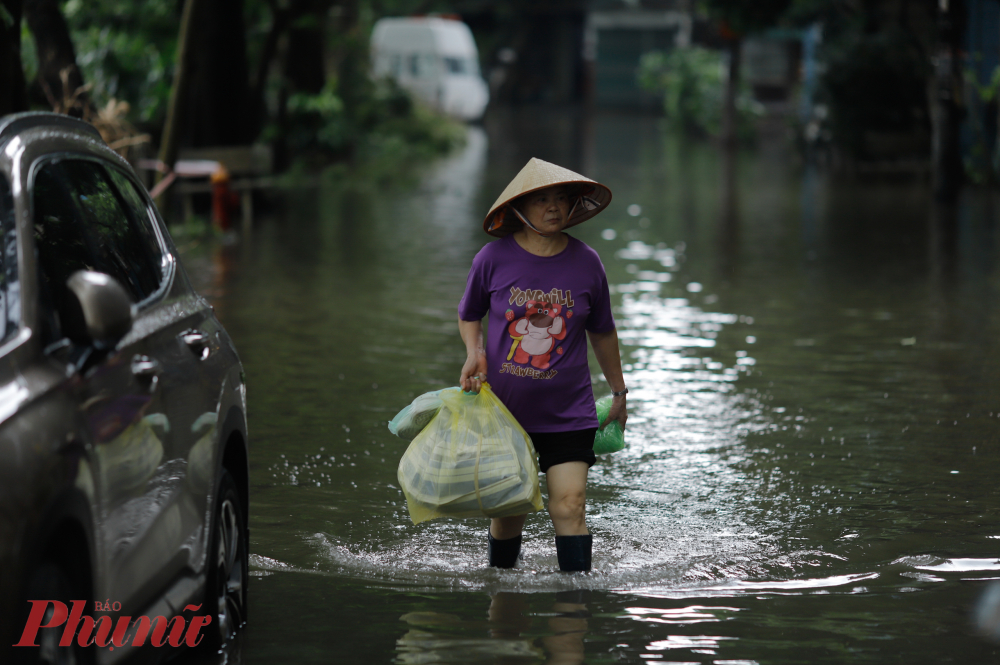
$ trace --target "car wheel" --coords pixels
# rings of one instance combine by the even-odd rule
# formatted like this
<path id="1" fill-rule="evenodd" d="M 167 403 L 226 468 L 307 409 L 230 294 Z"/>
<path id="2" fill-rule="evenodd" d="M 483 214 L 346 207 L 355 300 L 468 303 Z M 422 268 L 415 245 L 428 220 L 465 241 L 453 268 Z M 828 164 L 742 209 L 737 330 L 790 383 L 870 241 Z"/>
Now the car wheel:
<path id="1" fill-rule="evenodd" d="M 19 625 L 23 627 L 27 621 L 30 605 L 27 600 L 58 600 L 70 607 L 73 600 L 86 600 L 86 596 L 82 593 L 82 587 L 67 568 L 54 560 L 44 559 L 29 572 L 24 605 L 23 618 Z M 92 649 L 80 647 L 74 638 L 73 646 L 60 647 L 59 643 L 65 626 L 61 624 L 51 628 L 39 630 L 35 642 L 39 647 L 22 647 L 14 649 L 15 663 L 22 665 L 84 665 L 93 663 Z M 51 620 L 54 609 L 50 604 L 41 623 L 47 623 Z"/>
<path id="2" fill-rule="evenodd" d="M 207 580 L 206 609 L 213 614 L 214 630 L 210 632 L 210 646 L 221 647 L 234 636 L 237 630 L 245 624 L 247 607 L 248 553 L 246 513 L 232 476 L 223 468 L 213 519 L 213 529 Z"/>

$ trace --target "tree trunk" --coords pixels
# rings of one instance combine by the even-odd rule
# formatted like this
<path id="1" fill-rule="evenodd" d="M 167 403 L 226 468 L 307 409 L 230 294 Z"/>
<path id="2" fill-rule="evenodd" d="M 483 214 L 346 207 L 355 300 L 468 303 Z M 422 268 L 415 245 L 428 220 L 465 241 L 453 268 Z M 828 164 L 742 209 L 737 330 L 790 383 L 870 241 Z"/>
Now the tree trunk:
<path id="1" fill-rule="evenodd" d="M 253 129 L 255 134 L 259 134 L 264 125 L 266 114 L 266 84 L 269 72 L 278 50 L 279 39 L 285 28 L 279 21 L 283 18 L 285 12 L 275 9 L 272 14 L 272 24 L 263 45 L 251 84 L 251 106 Z"/>
<path id="2" fill-rule="evenodd" d="M 24 15 L 35 40 L 39 66 L 38 81 L 54 110 L 77 117 L 83 117 L 88 101 L 88 97 L 83 87 L 83 77 L 77 65 L 74 48 L 67 25 L 56 0 L 24 0 Z"/>
<path id="3" fill-rule="evenodd" d="M 185 112 L 189 120 L 183 134 L 192 146 L 239 145 L 250 143 L 255 137 L 250 87 L 244 14 L 244 0 L 204 0 L 199 25 L 190 45 L 196 54 L 193 60 L 190 85 L 191 92 Z"/>
<path id="4" fill-rule="evenodd" d="M 284 172 L 290 166 L 290 159 L 287 139 L 288 119 L 288 102 L 290 94 L 290 85 L 286 77 L 282 76 L 280 80 L 277 98 L 277 102 L 273 122 L 279 129 L 272 143 L 273 163 L 275 171 Z M 278 49 L 280 62 L 284 63 L 287 52 L 287 33 L 284 39 L 279 40 Z"/>
<path id="5" fill-rule="evenodd" d="M 962 158 L 960 128 L 964 107 L 962 67 L 962 46 L 965 29 L 965 13 L 964 0 L 940 0 L 938 17 L 939 43 L 936 60 L 931 102 L 932 132 L 932 165 L 934 198 L 944 203 L 952 203 L 957 200 L 964 178 L 964 167 Z"/>
<path id="6" fill-rule="evenodd" d="M 325 20 L 325 10 L 313 16 L 315 24 L 307 27 L 294 27 L 290 29 L 285 65 L 285 74 L 294 91 L 312 94 L 321 92 L 326 82 L 326 75 L 324 66 Z"/>
<path id="7" fill-rule="evenodd" d="M 28 110 L 26 87 L 20 55 L 21 39 L 22 0 L 3 0 L 0 4 L 0 116 L 10 113 Z"/>
<path id="8" fill-rule="evenodd" d="M 258 135 L 263 128 L 266 121 L 267 111 L 266 94 L 268 77 L 272 66 L 278 55 L 281 39 L 291 24 L 298 15 L 300 3 L 295 3 L 284 9 L 280 8 L 275 0 L 268 0 L 272 17 L 270 29 L 264 41 L 251 85 L 251 121 L 254 135 Z"/>
<path id="9" fill-rule="evenodd" d="M 343 102 L 348 116 L 357 121 L 357 112 L 369 81 L 368 73 L 368 54 L 366 49 L 365 39 L 360 30 L 360 0 L 344 0 L 341 4 L 340 27 L 341 51 L 339 55 L 338 78 L 338 94 Z"/>
<path id="10" fill-rule="evenodd" d="M 738 120 L 736 103 L 739 89 L 741 73 L 741 50 L 742 40 L 737 37 L 730 42 L 730 54 L 728 74 L 725 86 L 721 126 L 721 141 L 724 147 L 732 149 L 736 146 L 738 138 Z"/>
<path id="11" fill-rule="evenodd" d="M 158 158 L 171 170 L 177 158 L 180 133 L 183 123 L 183 112 L 190 85 L 190 76 L 196 51 L 194 44 L 196 28 L 199 24 L 202 6 L 205 0 L 186 0 L 181 18 L 176 59 L 176 69 L 172 86 Z M 165 198 L 162 194 L 156 204 L 164 210 Z M 157 175 L 157 181 L 161 180 L 164 174 Z"/>

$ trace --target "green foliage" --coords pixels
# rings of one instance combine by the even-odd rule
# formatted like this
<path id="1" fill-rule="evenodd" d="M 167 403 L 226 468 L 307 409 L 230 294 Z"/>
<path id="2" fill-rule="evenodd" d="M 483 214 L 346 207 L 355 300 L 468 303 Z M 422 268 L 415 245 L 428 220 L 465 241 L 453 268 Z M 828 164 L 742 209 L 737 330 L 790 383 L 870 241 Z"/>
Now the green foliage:
<path id="1" fill-rule="evenodd" d="M 968 153 L 965 158 L 965 172 L 970 181 L 976 184 L 981 184 L 995 180 L 1000 168 L 1000 147 L 995 138 L 989 136 L 982 117 L 987 114 L 993 115 L 997 114 L 997 105 L 1000 100 L 1000 66 L 995 67 L 992 73 L 985 82 L 981 82 L 975 67 L 969 66 L 964 71 L 964 84 L 972 91 L 971 112 L 968 116 L 971 141 L 967 149 Z M 969 56 L 971 60 L 981 61 L 983 55 L 976 53 Z M 988 143 L 992 139 L 994 144 L 992 156 Z"/>
<path id="2" fill-rule="evenodd" d="M 163 120 L 173 74 L 178 25 L 177 3 L 173 0 L 104 0 L 97 2 L 82 0 L 68 0 L 62 9 L 70 29 L 80 67 L 85 81 L 92 86 L 90 94 L 99 107 L 111 98 L 127 101 L 132 106 L 134 119 L 158 125 Z"/>
<path id="3" fill-rule="evenodd" d="M 292 94 L 287 101 L 287 115 L 280 123 L 274 119 L 265 125 L 261 141 L 284 141 L 290 155 L 315 163 L 346 158 L 394 154 L 403 159 L 416 155 L 439 154 L 454 145 L 462 134 L 456 124 L 416 107 L 407 93 L 389 81 L 371 82 L 366 65 L 368 33 L 379 16 L 408 14 L 421 9 L 447 9 L 442 1 L 428 4 L 423 0 L 360 0 L 359 11 L 362 18 L 354 31 L 336 31 L 337 21 L 330 18 L 325 46 L 329 62 L 339 62 L 336 73 L 330 72 L 326 86 L 318 95 Z M 130 103 L 130 120 L 154 132 L 164 121 L 174 74 L 180 14 L 178 0 L 61 0 L 61 8 L 70 30 L 78 62 L 95 108 L 104 106 L 110 98 Z M 287 8 L 287 3 L 258 0 L 244 0 L 244 16 L 251 77 L 256 73 L 274 19 L 274 6 Z M 28 81 L 37 77 L 38 66 L 34 40 L 24 21 L 22 29 L 22 61 Z M 266 101 L 273 110 L 286 84 L 273 75 L 264 84 Z M 309 12 L 292 22 L 297 27 L 310 27 L 322 21 L 324 14 Z M 316 4 L 317 12 L 324 11 L 322 2 Z"/>
<path id="4" fill-rule="evenodd" d="M 322 163 L 341 158 L 354 157 L 361 161 L 378 160 L 389 157 L 405 162 L 413 158 L 441 154 L 448 151 L 461 140 L 460 126 L 413 103 L 409 94 L 389 79 L 374 81 L 354 91 L 356 98 L 354 106 L 349 108 L 338 94 L 337 79 L 331 77 L 322 91 L 316 95 L 299 93 L 289 96 L 287 117 L 283 126 L 273 122 L 264 133 L 267 140 L 283 140 L 290 153 L 305 161 Z"/>
<path id="5" fill-rule="evenodd" d="M 298 93 L 291 95 L 288 100 L 287 112 L 288 116 L 284 128 L 274 123 L 266 128 L 264 135 L 265 140 L 283 139 L 292 154 L 307 151 L 311 153 L 324 153 L 334 157 L 342 153 L 348 148 L 351 137 L 350 121 L 342 101 L 335 91 L 335 81 L 330 79 L 319 94 L 313 95 Z"/>
<path id="6" fill-rule="evenodd" d="M 975 70 L 971 67 L 967 67 L 964 72 L 964 81 L 972 90 L 977 98 L 984 103 L 990 103 L 997 100 L 1000 89 L 1000 65 L 994 69 L 988 81 L 981 83 Z"/>
<path id="7" fill-rule="evenodd" d="M 26 22 L 22 22 L 21 33 L 21 60 L 23 73 L 26 81 L 32 81 L 37 75 L 39 69 L 36 48 L 33 36 L 28 27 Z"/>
<path id="8" fill-rule="evenodd" d="M 721 52 L 699 47 L 691 47 L 667 52 L 653 51 L 642 56 L 638 73 L 639 83 L 645 89 L 663 96 L 666 121 L 675 128 L 684 132 L 702 136 L 717 136 L 721 129 L 724 88 L 727 76 L 724 57 Z M 748 139 L 753 137 L 753 119 L 762 113 L 760 105 L 754 101 L 747 87 L 742 85 L 737 96 L 738 131 L 741 139 Z"/>
<path id="9" fill-rule="evenodd" d="M 131 109 L 131 119 L 150 127 L 159 127 L 164 120 L 174 73 L 180 14 L 178 0 L 66 0 L 62 9 L 71 33 L 77 57 L 85 82 L 92 86 L 90 94 L 96 106 L 102 106 L 111 98 L 129 102 Z M 270 26 L 271 16 L 267 3 L 262 0 L 245 0 L 244 7 L 250 62 L 255 63 L 262 42 Z M 27 80 L 33 79 L 37 71 L 34 42 L 25 24 L 22 34 L 22 59 Z"/>
<path id="10" fill-rule="evenodd" d="M 407 165 L 416 163 L 445 154 L 462 143 L 465 136 L 465 127 L 460 123 L 430 111 L 419 105 L 413 105 L 411 113 L 405 116 L 393 115 L 386 118 L 367 135 L 360 152 L 362 158 L 372 162 Z"/>
<path id="11" fill-rule="evenodd" d="M 182 253 L 192 252 L 199 247 L 207 248 L 211 246 L 210 240 L 218 240 L 224 233 L 207 216 L 195 214 L 189 217 L 172 220 L 170 226 L 170 234 L 172 239 Z"/>

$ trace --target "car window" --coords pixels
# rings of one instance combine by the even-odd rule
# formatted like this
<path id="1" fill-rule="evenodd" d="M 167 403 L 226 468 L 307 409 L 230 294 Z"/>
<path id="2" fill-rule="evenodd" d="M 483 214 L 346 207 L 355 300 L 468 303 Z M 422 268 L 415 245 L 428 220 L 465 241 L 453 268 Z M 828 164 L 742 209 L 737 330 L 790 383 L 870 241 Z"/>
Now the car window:
<path id="1" fill-rule="evenodd" d="M 62 286 L 73 272 L 83 269 L 99 271 L 115 277 L 129 292 L 137 303 L 157 291 L 163 276 L 161 252 L 156 236 L 146 219 L 138 220 L 133 209 L 126 204 L 112 183 L 106 170 L 95 162 L 80 160 L 63 160 L 47 164 L 36 175 L 33 194 L 36 249 L 47 279 Z"/>
<path id="2" fill-rule="evenodd" d="M 136 230 L 151 257 L 155 257 L 162 274 L 163 260 L 161 248 L 154 229 L 154 223 L 145 199 L 134 183 L 118 170 L 111 168 L 107 171 L 131 216 L 131 220 L 135 225 Z"/>
<path id="3" fill-rule="evenodd" d="M 10 185 L 4 178 L 0 176 L 0 340 L 5 341 L 17 332 L 20 316 L 20 283 L 18 277 L 17 248 L 17 238 L 13 200 Z"/>
<path id="4" fill-rule="evenodd" d="M 136 302 L 144 300 L 157 290 L 163 278 L 162 256 L 160 246 L 143 205 L 142 216 L 115 187 L 107 170 L 95 161 L 66 159 L 47 163 L 36 174 L 33 185 L 34 235 L 39 267 L 41 296 L 45 310 L 42 316 L 48 316 L 46 336 L 51 341 L 61 337 L 56 313 L 63 311 L 67 301 L 66 281 L 77 270 L 93 270 L 110 275 L 120 282 Z"/>

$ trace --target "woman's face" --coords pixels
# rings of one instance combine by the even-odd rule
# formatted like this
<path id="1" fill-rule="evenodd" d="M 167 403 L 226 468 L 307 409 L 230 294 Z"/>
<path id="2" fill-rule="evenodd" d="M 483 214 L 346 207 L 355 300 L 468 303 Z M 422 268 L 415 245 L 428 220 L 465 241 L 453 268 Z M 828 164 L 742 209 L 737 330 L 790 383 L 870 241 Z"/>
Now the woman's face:
<path id="1" fill-rule="evenodd" d="M 570 207 L 569 194 L 566 187 L 560 186 L 554 186 L 527 195 L 518 210 L 541 232 L 545 234 L 558 233 L 566 226 Z"/>

